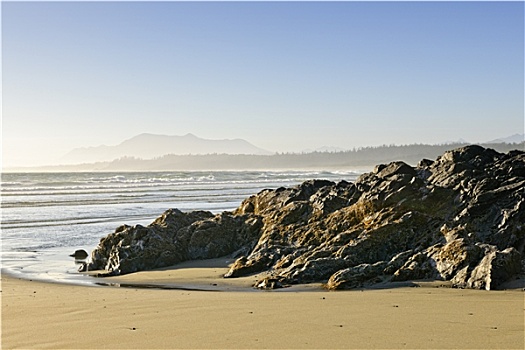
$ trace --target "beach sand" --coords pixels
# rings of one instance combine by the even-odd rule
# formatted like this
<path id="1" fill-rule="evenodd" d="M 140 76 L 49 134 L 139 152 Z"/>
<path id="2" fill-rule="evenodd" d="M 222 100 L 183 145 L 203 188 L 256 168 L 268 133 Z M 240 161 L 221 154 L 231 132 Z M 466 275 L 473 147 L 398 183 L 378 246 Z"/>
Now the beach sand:
<path id="1" fill-rule="evenodd" d="M 255 291 L 250 287 L 256 277 L 237 279 L 222 279 L 221 275 L 226 271 L 225 261 L 218 260 L 186 263 L 172 268 L 101 279 L 102 282 L 122 287 L 82 286 L 24 280 L 3 274 L 1 279 L 2 313 L 2 349 L 103 349 L 246 348 L 429 348 L 524 349 L 524 293 L 522 289 L 503 291 L 479 291 L 442 288 L 432 282 L 419 288 L 398 286 L 390 288 L 331 292 L 320 289 L 319 285 L 295 287 L 272 291 Z M 154 285 L 165 288 L 183 287 L 188 289 L 145 288 Z M 210 288 L 216 291 L 198 291 Z"/>

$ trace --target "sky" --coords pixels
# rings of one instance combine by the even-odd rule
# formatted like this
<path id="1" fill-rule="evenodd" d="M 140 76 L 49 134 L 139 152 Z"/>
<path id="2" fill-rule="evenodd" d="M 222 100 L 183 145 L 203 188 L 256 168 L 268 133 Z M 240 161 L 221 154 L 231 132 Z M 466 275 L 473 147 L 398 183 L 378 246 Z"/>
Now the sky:
<path id="1" fill-rule="evenodd" d="M 173 135 L 193 134 L 208 139 L 244 139 L 271 152 L 295 152 L 327 146 L 348 149 L 355 147 L 389 144 L 440 143 L 462 139 L 472 142 L 481 142 L 524 132 L 524 2 L 8 2 L 2 1 L 2 167 L 54 164 L 72 148 L 116 144 L 142 133 Z"/>

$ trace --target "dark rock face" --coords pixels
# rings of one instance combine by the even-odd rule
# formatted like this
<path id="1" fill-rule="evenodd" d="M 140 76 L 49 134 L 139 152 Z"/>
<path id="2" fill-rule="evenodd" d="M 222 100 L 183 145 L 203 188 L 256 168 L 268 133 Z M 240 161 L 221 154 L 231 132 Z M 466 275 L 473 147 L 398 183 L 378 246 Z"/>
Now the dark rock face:
<path id="1" fill-rule="evenodd" d="M 233 212 L 214 215 L 208 212 L 183 213 L 177 210 L 169 210 L 147 227 L 122 226 L 102 240 L 93 254 L 89 269 L 104 269 L 113 275 L 172 265 L 183 260 L 213 258 L 227 255 L 240 256 L 224 277 L 238 277 L 265 271 L 270 271 L 272 276 L 258 283 L 259 288 L 276 288 L 288 284 L 322 282 L 330 289 L 354 288 L 382 281 L 404 281 L 418 279 L 451 280 L 454 286 L 461 288 L 493 289 L 522 271 L 525 241 L 525 152 L 515 151 L 503 154 L 477 146 L 469 146 L 447 152 L 434 161 L 423 160 L 414 168 L 400 161 L 378 166 L 371 172 L 360 176 L 355 183 L 312 180 L 295 187 L 266 190 L 248 198 Z"/>
<path id="2" fill-rule="evenodd" d="M 76 250 L 74 253 L 69 255 L 70 257 L 74 257 L 77 260 L 82 260 L 86 259 L 89 255 L 85 250 Z"/>
<path id="3" fill-rule="evenodd" d="M 170 209 L 147 227 L 139 225 L 132 227 L 124 225 L 116 229 L 115 233 L 109 235 L 101 240 L 97 248 L 92 252 L 91 261 L 84 269 L 89 270 L 107 270 L 109 275 L 116 275 L 169 266 L 183 261 L 190 260 L 222 257 L 238 250 L 246 249 L 256 244 L 261 223 L 257 217 L 234 216 L 230 213 L 225 213 L 215 216 L 209 212 L 199 211 L 184 213 L 176 209 Z"/>

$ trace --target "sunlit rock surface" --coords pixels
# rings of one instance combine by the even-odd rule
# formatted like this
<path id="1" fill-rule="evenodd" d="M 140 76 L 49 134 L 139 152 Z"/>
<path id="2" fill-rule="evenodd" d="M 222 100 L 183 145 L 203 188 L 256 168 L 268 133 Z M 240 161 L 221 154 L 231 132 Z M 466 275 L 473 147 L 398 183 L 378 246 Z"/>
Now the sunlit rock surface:
<path id="1" fill-rule="evenodd" d="M 204 211 L 184 213 L 172 208 L 148 226 L 122 226 L 103 239 L 91 255 L 91 262 L 84 268 L 105 270 L 110 274 L 115 275 L 168 266 L 186 260 L 214 258 L 228 255 L 237 258 L 225 276 L 231 278 L 266 272 L 267 278 L 255 284 L 261 288 L 276 288 L 291 284 L 322 282 L 329 289 L 356 288 L 380 282 L 425 279 L 446 280 L 460 288 L 493 289 L 522 272 L 525 240 L 525 152 L 514 151 L 504 154 L 477 146 L 468 146 L 444 153 L 434 161 L 422 160 L 415 168 L 400 161 L 377 166 L 374 170 L 359 177 L 355 183 L 311 180 L 295 187 L 265 190 L 244 200 L 237 210 L 216 215 Z"/>

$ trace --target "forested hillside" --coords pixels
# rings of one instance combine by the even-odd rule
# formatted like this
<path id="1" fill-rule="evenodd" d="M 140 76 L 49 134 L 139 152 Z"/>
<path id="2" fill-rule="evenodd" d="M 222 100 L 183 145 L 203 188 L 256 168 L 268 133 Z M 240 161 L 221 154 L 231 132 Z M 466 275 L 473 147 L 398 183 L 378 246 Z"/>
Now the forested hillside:
<path id="1" fill-rule="evenodd" d="M 401 160 L 413 165 L 417 164 L 422 158 L 434 159 L 448 150 L 466 145 L 464 144 L 425 145 L 421 143 L 412 145 L 396 145 L 373 147 L 364 147 L 342 152 L 283 153 L 279 153 L 272 155 L 234 155 L 220 154 L 198 155 L 168 155 L 154 159 L 146 160 L 131 158 L 122 158 L 106 164 L 99 164 L 102 170 L 238 170 L 261 169 L 323 169 L 368 168 L 380 163 L 385 163 L 397 160 Z M 525 143 L 515 144 L 499 143 L 501 144 L 482 144 L 483 147 L 492 148 L 500 152 L 507 152 L 514 149 L 524 150 Z"/>

